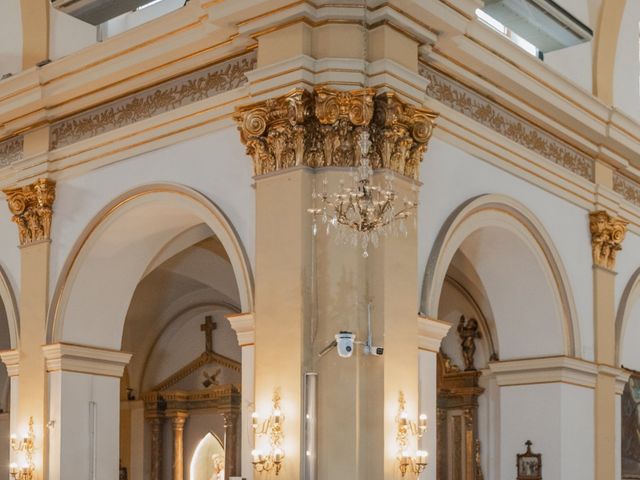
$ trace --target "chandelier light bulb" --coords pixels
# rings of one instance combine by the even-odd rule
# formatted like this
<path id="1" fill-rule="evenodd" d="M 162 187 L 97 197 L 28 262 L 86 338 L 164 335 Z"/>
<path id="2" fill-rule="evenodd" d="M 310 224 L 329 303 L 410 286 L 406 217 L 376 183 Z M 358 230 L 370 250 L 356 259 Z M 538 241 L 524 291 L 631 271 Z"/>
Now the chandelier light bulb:
<path id="1" fill-rule="evenodd" d="M 359 134 L 358 147 L 361 165 L 352 171 L 350 186 L 342 178 L 335 193 L 328 193 L 328 178 L 323 178 L 320 192 L 313 191 L 312 200 L 317 204 L 307 210 L 313 215 L 312 234 L 317 236 L 318 228 L 317 219 L 319 218 L 328 236 L 335 229 L 336 242 L 362 248 L 363 256 L 368 257 L 369 246 L 377 247 L 382 236 L 408 236 L 408 230 L 405 220 L 412 215 L 417 206 L 417 200 L 405 198 L 401 202 L 393 185 L 394 175 L 385 173 L 382 184 L 375 184 L 369 156 L 371 150 L 370 131 L 362 130 Z M 414 193 L 417 199 L 417 190 L 413 189 Z"/>

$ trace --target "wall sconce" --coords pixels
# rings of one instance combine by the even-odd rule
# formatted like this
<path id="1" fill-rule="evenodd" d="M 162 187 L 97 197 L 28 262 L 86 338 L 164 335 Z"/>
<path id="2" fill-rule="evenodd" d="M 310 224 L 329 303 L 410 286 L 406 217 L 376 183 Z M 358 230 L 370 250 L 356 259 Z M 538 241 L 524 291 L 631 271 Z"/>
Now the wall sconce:
<path id="1" fill-rule="evenodd" d="M 11 464 L 9 469 L 11 477 L 15 480 L 32 480 L 34 475 L 35 467 L 33 460 L 33 454 L 35 441 L 35 437 L 33 425 L 33 417 L 30 417 L 29 422 L 29 426 L 27 434 L 19 441 L 15 434 L 12 434 L 10 443 L 12 451 L 23 452 L 25 460 L 25 462 L 20 466 L 14 463 Z"/>
<path id="2" fill-rule="evenodd" d="M 273 470 L 277 476 L 281 470 L 284 457 L 284 451 L 282 448 L 282 442 L 284 438 L 283 428 L 284 418 L 280 406 L 280 396 L 278 391 L 276 390 L 273 397 L 273 406 L 271 415 L 262 422 L 257 412 L 252 413 L 252 427 L 254 435 L 254 446 L 257 437 L 267 437 L 269 444 L 269 452 L 265 455 L 258 447 L 252 451 L 252 463 L 255 470 L 259 473 Z"/>
<path id="3" fill-rule="evenodd" d="M 414 436 L 421 440 L 427 429 L 427 417 L 424 413 L 420 415 L 417 423 L 410 420 L 406 411 L 406 401 L 403 392 L 399 393 L 399 406 L 396 421 L 397 426 L 396 439 L 398 447 L 398 455 L 399 469 L 403 478 L 408 472 L 412 472 L 418 475 L 423 472 L 428 464 L 428 452 L 419 449 L 413 457 L 408 450 L 409 437 Z"/>

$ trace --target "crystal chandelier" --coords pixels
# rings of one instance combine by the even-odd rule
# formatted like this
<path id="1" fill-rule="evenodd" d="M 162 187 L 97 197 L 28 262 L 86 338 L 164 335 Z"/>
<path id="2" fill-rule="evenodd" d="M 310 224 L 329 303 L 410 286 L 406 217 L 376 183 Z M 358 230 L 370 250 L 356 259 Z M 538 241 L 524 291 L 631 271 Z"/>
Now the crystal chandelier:
<path id="1" fill-rule="evenodd" d="M 336 242 L 362 247 L 363 257 L 368 257 L 369 245 L 377 247 L 381 236 L 408 236 L 407 221 L 417 207 L 417 186 L 412 187 L 414 201 L 406 197 L 401 200 L 393 187 L 393 175 L 389 173 L 385 174 L 383 184 L 376 184 L 373 179 L 373 171 L 369 157 L 371 146 L 368 130 L 361 130 L 359 137 L 360 165 L 351 174 L 351 186 L 346 185 L 341 179 L 338 191 L 331 193 L 327 192 L 328 178 L 324 177 L 321 192 L 313 191 L 314 208 L 307 209 L 313 216 L 313 235 L 317 234 L 318 228 L 317 219 L 320 218 L 328 236 L 332 230 L 337 234 Z M 321 206 L 315 206 L 318 200 Z"/>

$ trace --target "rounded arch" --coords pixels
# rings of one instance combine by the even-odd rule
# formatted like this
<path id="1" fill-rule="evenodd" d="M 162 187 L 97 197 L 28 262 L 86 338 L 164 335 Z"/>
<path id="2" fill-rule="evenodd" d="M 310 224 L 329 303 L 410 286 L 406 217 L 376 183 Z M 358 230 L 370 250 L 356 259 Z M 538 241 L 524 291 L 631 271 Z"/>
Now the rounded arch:
<path id="1" fill-rule="evenodd" d="M 428 260 L 423 283 L 421 310 L 428 316 L 437 317 L 442 288 L 450 265 L 453 258 L 465 241 L 484 228 L 493 228 L 505 231 L 518 239 L 534 257 L 539 267 L 552 288 L 555 313 L 561 320 L 561 327 L 563 336 L 564 354 L 572 356 L 581 351 L 579 329 L 574 301 L 567 275 L 559 255 L 543 226 L 531 211 L 515 200 L 507 196 L 492 194 L 488 194 L 470 199 L 455 210 L 444 223 L 436 239 Z"/>
<path id="2" fill-rule="evenodd" d="M 631 276 L 624 289 L 617 309 L 615 326 L 616 344 L 616 364 L 620 365 L 627 362 L 624 357 L 625 350 L 625 346 L 624 342 L 627 337 L 626 333 L 628 329 L 630 320 L 635 306 L 640 306 L 637 299 L 640 299 L 640 268 L 637 268 Z M 635 370 L 640 370 L 640 363 L 634 365 L 630 364 L 624 365 Z M 637 350 L 637 346 L 634 344 L 634 350 Z M 640 322 L 637 322 L 639 329 L 640 327 Z"/>
<path id="3" fill-rule="evenodd" d="M 186 320 L 195 315 L 207 312 L 217 312 L 222 311 L 231 314 L 236 313 L 240 313 L 234 305 L 217 302 L 202 302 L 188 307 L 181 310 L 172 316 L 163 327 L 155 336 L 150 348 L 145 354 L 142 366 L 142 371 L 138 380 L 137 389 L 140 392 L 144 391 L 144 386 L 148 371 L 150 359 L 160 340 L 163 336 L 182 327 Z"/>
<path id="4" fill-rule="evenodd" d="M 227 253 L 236 281 L 241 311 L 253 311 L 253 282 L 249 263 L 240 239 L 227 217 L 212 201 L 197 191 L 181 185 L 164 183 L 141 186 L 121 195 L 102 209 L 87 226 L 76 242 L 64 266 L 55 289 L 47 325 L 47 341 L 76 343 L 114 349 L 120 349 L 126 312 L 137 283 L 144 275 L 148 266 L 167 243 L 181 233 L 199 224 L 206 224 L 217 237 Z M 102 283 L 102 288 L 95 287 Z"/>
<path id="5" fill-rule="evenodd" d="M 0 301 L 4 308 L 8 327 L 10 343 L 10 347 L 14 349 L 18 347 L 19 339 L 19 322 L 18 309 L 16 299 L 8 277 L 5 271 L 0 266 Z"/>

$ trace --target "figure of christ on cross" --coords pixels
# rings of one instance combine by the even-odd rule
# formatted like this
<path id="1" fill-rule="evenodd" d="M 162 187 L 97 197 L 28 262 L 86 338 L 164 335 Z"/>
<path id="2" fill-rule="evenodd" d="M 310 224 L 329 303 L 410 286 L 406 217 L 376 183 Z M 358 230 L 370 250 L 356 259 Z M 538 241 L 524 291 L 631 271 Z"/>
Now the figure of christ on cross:
<path id="1" fill-rule="evenodd" d="M 213 331 L 217 329 L 217 324 L 213 321 L 211 316 L 205 316 L 205 323 L 200 326 L 201 331 L 205 332 L 205 352 L 209 353 L 213 353 Z"/>

